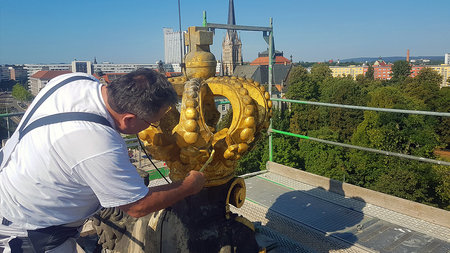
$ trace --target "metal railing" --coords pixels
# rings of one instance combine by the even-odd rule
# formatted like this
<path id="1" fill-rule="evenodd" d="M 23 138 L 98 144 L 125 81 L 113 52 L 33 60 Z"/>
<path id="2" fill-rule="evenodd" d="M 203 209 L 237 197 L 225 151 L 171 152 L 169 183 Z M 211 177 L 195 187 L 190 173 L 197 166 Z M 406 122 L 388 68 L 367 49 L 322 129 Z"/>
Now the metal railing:
<path id="1" fill-rule="evenodd" d="M 276 133 L 280 134 L 309 140 L 328 144 L 338 146 L 360 150 L 374 153 L 383 154 L 387 156 L 394 156 L 407 159 L 437 164 L 450 166 L 450 162 L 427 158 L 409 155 L 400 153 L 381 150 L 358 146 L 354 145 L 331 141 L 325 140 L 304 135 L 297 134 L 274 129 L 272 127 L 271 123 L 268 131 L 270 135 Z M 426 115 L 433 116 L 450 117 L 450 113 L 446 112 L 435 112 L 412 110 L 392 109 L 386 108 L 382 108 L 337 104 L 317 102 L 297 100 L 275 98 L 271 98 L 272 101 L 286 102 L 293 103 L 312 105 L 325 106 L 329 107 L 342 108 L 362 110 L 366 110 L 383 112 L 400 113 L 409 114 Z M 272 139 L 269 137 L 269 160 L 273 161 Z"/>
<path id="2" fill-rule="evenodd" d="M 271 98 L 272 101 L 288 102 L 293 103 L 313 105 L 332 107 L 341 108 L 353 109 L 373 111 L 398 113 L 411 114 L 423 115 L 436 116 L 450 117 L 450 113 L 446 112 L 432 112 L 428 111 L 410 110 L 397 109 L 383 108 L 372 107 L 360 106 L 349 105 L 339 104 L 325 103 L 319 102 L 307 101 L 287 99 Z"/>
<path id="3" fill-rule="evenodd" d="M 393 156 L 418 161 L 450 166 L 450 162 L 415 156 L 394 152 L 381 150 L 343 143 L 325 140 L 323 139 L 283 131 L 272 128 L 272 124 L 270 124 L 268 132 L 269 136 L 275 133 L 299 138 L 327 144 L 337 146 L 386 155 L 387 156 Z M 422 115 L 446 117 L 450 117 L 450 113 L 446 112 L 436 112 L 413 110 L 394 109 L 359 106 L 339 104 L 327 103 L 309 101 L 275 98 L 271 98 L 272 101 L 284 102 L 301 104 L 322 106 L 338 108 L 354 109 L 359 110 L 396 113 Z M 143 160 L 142 150 L 137 138 L 126 138 L 127 148 L 138 149 L 138 163 L 137 167 L 142 170 L 143 166 L 142 160 Z M 269 160 L 273 162 L 273 153 L 272 138 L 269 138 Z M 7 117 L 20 116 L 24 114 L 23 112 L 19 113 L 14 113 L 0 114 L 0 118 Z M 229 104 L 229 101 L 220 101 L 215 105 Z"/>
<path id="4" fill-rule="evenodd" d="M 19 116 L 23 116 L 24 114 L 24 112 L 18 112 L 16 113 L 6 113 L 0 114 L 0 118 L 7 117 Z"/>

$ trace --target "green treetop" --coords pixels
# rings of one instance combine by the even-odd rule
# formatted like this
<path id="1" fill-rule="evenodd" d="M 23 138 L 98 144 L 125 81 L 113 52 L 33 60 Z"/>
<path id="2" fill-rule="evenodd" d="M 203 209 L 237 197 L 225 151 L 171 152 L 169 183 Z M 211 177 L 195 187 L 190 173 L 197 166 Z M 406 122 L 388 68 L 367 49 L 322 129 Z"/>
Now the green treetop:
<path id="1" fill-rule="evenodd" d="M 411 72 L 411 65 L 406 61 L 400 61 L 402 60 L 394 62 L 394 63 L 391 69 L 392 73 L 391 75 L 393 80 L 403 80 L 410 76 Z"/>
<path id="2" fill-rule="evenodd" d="M 372 65 L 369 65 L 368 69 L 365 75 L 365 78 L 369 80 L 374 80 L 374 69 Z"/>
<path id="3" fill-rule="evenodd" d="M 30 92 L 25 89 L 21 84 L 17 83 L 17 84 L 13 86 L 12 92 L 12 96 L 16 99 L 20 101 L 30 101 L 33 97 Z"/>

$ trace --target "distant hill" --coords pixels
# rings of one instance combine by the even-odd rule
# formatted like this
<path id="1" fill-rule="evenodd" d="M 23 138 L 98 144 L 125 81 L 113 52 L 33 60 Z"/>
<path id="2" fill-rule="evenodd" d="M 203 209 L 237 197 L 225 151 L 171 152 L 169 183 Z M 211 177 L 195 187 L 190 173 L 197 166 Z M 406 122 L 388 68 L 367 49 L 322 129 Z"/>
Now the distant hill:
<path id="1" fill-rule="evenodd" d="M 393 56 L 389 57 L 366 57 L 352 58 L 340 60 L 340 62 L 352 62 L 363 63 L 367 61 L 368 62 L 373 62 L 380 59 L 380 58 L 386 62 L 390 62 L 392 63 L 399 60 L 406 60 L 406 56 Z M 412 59 L 417 59 L 415 60 L 422 59 L 427 59 L 433 61 L 442 61 L 443 64 L 444 62 L 444 56 L 413 56 L 409 58 Z"/>

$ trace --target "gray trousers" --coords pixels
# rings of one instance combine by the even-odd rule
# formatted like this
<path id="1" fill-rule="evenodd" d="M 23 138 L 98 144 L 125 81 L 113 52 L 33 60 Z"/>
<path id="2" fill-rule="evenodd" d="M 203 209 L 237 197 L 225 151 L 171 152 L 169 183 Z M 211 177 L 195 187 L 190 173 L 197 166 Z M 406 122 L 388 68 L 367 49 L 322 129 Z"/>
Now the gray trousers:
<path id="1" fill-rule="evenodd" d="M 82 226 L 74 227 L 60 225 L 58 226 L 54 226 L 33 230 L 27 230 L 25 234 L 18 235 L 4 234 L 0 231 L 0 253 L 67 253 L 76 252 L 76 239 L 79 235 Z"/>

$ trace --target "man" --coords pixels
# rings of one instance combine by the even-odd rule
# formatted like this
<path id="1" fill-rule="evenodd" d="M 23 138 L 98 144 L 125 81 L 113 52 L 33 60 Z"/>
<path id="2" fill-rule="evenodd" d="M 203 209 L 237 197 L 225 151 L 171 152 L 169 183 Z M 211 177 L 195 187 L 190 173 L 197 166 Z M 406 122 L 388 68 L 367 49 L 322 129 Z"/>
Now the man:
<path id="1" fill-rule="evenodd" d="M 75 252 L 75 239 L 84 220 L 96 212 L 102 207 L 117 207 L 134 217 L 140 217 L 167 207 L 188 196 L 198 193 L 203 187 L 205 180 L 203 174 L 197 171 L 191 171 L 184 181 L 156 187 L 147 188 L 129 160 L 126 144 L 119 133 L 135 134 L 145 129 L 162 118 L 169 107 L 177 102 L 177 95 L 172 86 L 164 76 L 152 70 L 140 69 L 121 77 L 107 86 L 103 86 L 92 76 L 80 73 L 61 75 L 50 81 L 34 100 L 23 117 L 16 131 L 1 152 L 0 183 L 0 252 Z"/>

